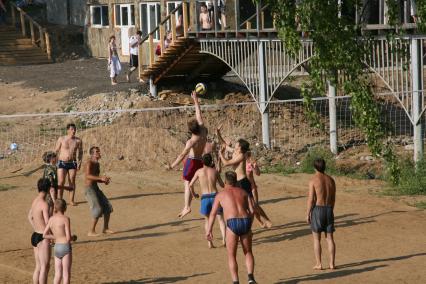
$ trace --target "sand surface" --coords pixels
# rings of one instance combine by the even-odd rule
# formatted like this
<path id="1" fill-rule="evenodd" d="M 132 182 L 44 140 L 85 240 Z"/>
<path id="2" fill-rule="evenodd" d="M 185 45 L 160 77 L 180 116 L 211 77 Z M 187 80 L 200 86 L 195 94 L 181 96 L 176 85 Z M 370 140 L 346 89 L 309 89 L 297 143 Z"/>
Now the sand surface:
<path id="1" fill-rule="evenodd" d="M 258 178 L 259 188 L 263 207 L 275 225 L 269 230 L 261 229 L 258 223 L 254 223 L 254 241 L 253 248 L 256 262 L 255 275 L 259 283 L 306 283 L 318 280 L 325 283 L 426 283 L 426 212 L 406 205 L 402 202 L 374 194 L 384 185 L 378 181 L 366 181 L 337 178 L 338 193 L 335 212 L 336 220 L 337 270 L 312 271 L 314 261 L 311 232 L 304 220 L 306 187 L 309 176 L 302 174 L 287 176 L 263 175 Z M 193 212 L 182 221 L 176 217 L 183 204 L 182 184 L 179 171 L 152 170 L 143 172 L 107 173 L 112 176 L 112 184 L 103 187 L 115 210 L 111 217 L 111 228 L 117 232 L 113 235 L 90 238 L 86 236 L 90 222 L 89 207 L 84 197 L 81 172 L 78 177 L 77 199 L 78 206 L 69 208 L 67 214 L 71 217 L 72 231 L 79 236 L 73 247 L 72 283 L 230 283 L 225 250 L 220 244 L 218 226 L 214 226 L 215 243 L 219 248 L 208 249 L 204 237 L 202 216 L 198 213 L 200 200 L 193 201 Z M 41 173 L 37 172 L 27 177 L 2 171 L 0 179 L 0 184 L 16 185 L 14 189 L 0 192 L 0 199 L 2 235 L 0 245 L 0 283 L 30 283 L 34 262 L 30 239 L 32 230 L 26 218 L 30 204 L 36 193 L 34 185 Z M 238 256 L 241 283 L 246 283 L 246 272 L 241 247 Z M 49 282 L 53 281 L 53 260 L 49 275 Z M 323 265 L 327 266 L 327 254 Z"/>

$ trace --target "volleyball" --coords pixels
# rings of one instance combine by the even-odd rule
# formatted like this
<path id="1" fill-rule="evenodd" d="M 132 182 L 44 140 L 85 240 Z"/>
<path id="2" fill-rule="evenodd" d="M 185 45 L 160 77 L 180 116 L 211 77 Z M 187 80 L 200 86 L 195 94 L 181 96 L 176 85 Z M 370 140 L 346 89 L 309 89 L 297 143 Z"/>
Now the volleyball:
<path id="1" fill-rule="evenodd" d="M 198 83 L 195 87 L 195 91 L 198 95 L 202 95 L 206 94 L 207 90 L 207 86 L 206 88 L 205 84 L 201 83 Z"/>

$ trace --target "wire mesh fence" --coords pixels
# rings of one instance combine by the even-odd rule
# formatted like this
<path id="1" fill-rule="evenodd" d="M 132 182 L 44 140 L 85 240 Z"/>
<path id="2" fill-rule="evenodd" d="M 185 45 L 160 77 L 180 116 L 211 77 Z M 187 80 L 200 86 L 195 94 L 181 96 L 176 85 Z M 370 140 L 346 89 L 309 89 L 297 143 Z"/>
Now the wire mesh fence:
<path id="1" fill-rule="evenodd" d="M 22 167 L 27 164 L 42 164 L 41 155 L 48 150 L 54 150 L 57 139 L 66 134 L 65 125 L 73 121 L 77 126 L 77 136 L 82 138 L 84 151 L 86 156 L 90 147 L 95 145 L 101 147 L 104 164 L 128 170 L 159 166 L 174 159 L 182 150 L 185 142 L 189 137 L 187 122 L 196 116 L 193 106 L 180 107 L 118 110 L 76 113 L 58 113 L 0 116 L 0 169 Z M 329 98 L 315 98 L 315 107 L 321 118 L 324 129 L 313 128 L 304 113 L 302 100 L 272 101 L 269 106 L 270 128 L 270 138 L 273 151 L 280 151 L 290 155 L 302 153 L 312 146 L 329 146 Z M 261 116 L 255 102 L 229 105 L 206 105 L 201 107 L 205 123 L 209 130 L 209 138 L 213 140 L 217 125 L 223 124 L 222 133 L 233 142 L 242 136 L 253 145 L 262 146 L 262 133 Z M 411 122 L 403 109 L 393 96 L 378 96 L 378 103 L 382 112 L 382 119 L 385 129 L 398 143 L 412 144 L 413 128 Z M 365 144 L 365 138 L 360 129 L 356 127 L 351 115 L 350 97 L 336 97 L 338 145 L 341 149 L 357 145 Z"/>

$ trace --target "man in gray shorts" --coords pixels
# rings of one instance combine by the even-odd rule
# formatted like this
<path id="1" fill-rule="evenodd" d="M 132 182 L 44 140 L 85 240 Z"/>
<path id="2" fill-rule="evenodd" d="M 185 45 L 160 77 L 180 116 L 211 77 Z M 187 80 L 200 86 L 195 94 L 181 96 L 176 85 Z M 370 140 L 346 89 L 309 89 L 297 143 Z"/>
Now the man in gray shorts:
<path id="1" fill-rule="evenodd" d="M 330 261 L 329 265 L 330 269 L 335 269 L 335 244 L 333 234 L 335 230 L 334 225 L 334 215 L 333 211 L 335 203 L 336 188 L 334 179 L 324 173 L 326 166 L 326 162 L 321 158 L 317 158 L 314 162 L 315 173 L 309 183 L 309 191 L 307 205 L 306 219 L 312 230 L 314 242 L 314 251 L 316 260 L 316 264 L 313 268 L 318 270 L 322 270 L 321 255 L 321 232 L 325 233 L 328 246 L 328 250 L 330 255 Z"/>
<path id="2" fill-rule="evenodd" d="M 103 234 L 111 234 L 114 232 L 109 229 L 109 225 L 110 215 L 113 210 L 112 206 L 107 198 L 98 186 L 98 183 L 103 183 L 106 185 L 108 185 L 110 181 L 110 177 L 104 176 L 100 177 L 100 170 L 99 159 L 101 158 L 100 151 L 99 147 L 94 146 L 90 148 L 90 158 L 87 163 L 85 171 L 85 180 L 86 190 L 85 195 L 90 207 L 93 220 L 92 226 L 90 232 L 89 230 L 88 236 L 94 237 L 98 235 L 95 230 L 97 223 L 99 219 L 103 214 L 104 218 Z"/>

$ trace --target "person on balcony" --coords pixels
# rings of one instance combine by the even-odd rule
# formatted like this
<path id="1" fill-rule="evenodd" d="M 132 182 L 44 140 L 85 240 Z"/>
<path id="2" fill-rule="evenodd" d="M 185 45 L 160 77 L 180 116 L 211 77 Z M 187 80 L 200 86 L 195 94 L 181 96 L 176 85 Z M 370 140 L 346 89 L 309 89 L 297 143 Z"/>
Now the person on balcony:
<path id="1" fill-rule="evenodd" d="M 207 6 L 205 3 L 202 3 L 200 7 L 200 12 L 199 21 L 201 28 L 202 31 L 207 31 L 211 30 L 212 26 L 210 15 L 208 11 Z"/>

